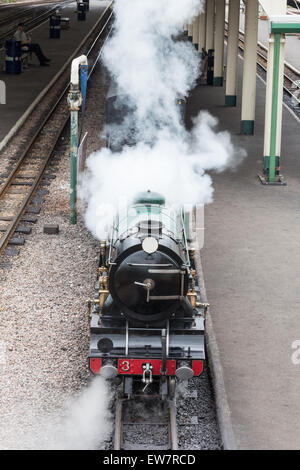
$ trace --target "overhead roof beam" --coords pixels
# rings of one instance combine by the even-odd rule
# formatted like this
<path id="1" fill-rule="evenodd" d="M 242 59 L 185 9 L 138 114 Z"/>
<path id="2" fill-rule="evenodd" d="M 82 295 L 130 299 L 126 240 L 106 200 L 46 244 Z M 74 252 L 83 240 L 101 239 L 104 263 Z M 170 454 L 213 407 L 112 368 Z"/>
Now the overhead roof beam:
<path id="1" fill-rule="evenodd" d="M 270 19 L 270 33 L 276 34 L 291 33 L 300 33 L 300 23 L 298 15 L 293 16 L 291 15 L 278 15 L 276 16 L 271 16 Z"/>

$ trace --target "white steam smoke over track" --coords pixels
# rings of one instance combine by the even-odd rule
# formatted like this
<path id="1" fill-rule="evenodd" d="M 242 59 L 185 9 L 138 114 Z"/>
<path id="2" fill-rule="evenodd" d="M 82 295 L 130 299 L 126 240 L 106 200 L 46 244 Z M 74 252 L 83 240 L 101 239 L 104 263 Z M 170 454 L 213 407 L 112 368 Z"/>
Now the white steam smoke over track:
<path id="1" fill-rule="evenodd" d="M 33 450 L 91 450 L 104 448 L 112 430 L 112 421 L 109 409 L 109 405 L 113 395 L 109 385 L 102 377 L 96 377 L 89 386 L 82 391 L 78 396 L 63 400 L 59 409 L 48 411 L 35 409 L 32 405 L 25 402 L 16 403 L 17 410 L 1 417 L 0 429 L 1 441 L 0 449 Z M 41 394 L 45 393 L 41 389 Z"/>
<path id="2" fill-rule="evenodd" d="M 138 191 L 144 191 L 148 189 L 162 193 L 170 204 L 205 204 L 212 201 L 213 190 L 211 177 L 204 172 L 208 170 L 222 171 L 230 166 L 234 166 L 245 156 L 245 152 L 234 148 L 230 136 L 227 132 L 216 132 L 217 120 L 207 112 L 201 112 L 195 120 L 191 131 L 187 131 L 183 125 L 177 100 L 188 95 L 189 90 L 195 85 L 200 73 L 200 56 L 191 43 L 179 40 L 178 36 L 182 33 L 183 25 L 202 11 L 202 0 L 115 0 L 116 21 L 113 35 L 107 43 L 104 53 L 104 62 L 117 86 L 119 96 L 123 96 L 131 110 L 130 123 L 127 122 L 117 131 L 125 136 L 131 128 L 135 127 L 135 146 L 125 146 L 121 152 L 116 154 L 107 149 L 91 154 L 88 160 L 88 172 L 83 180 L 81 194 L 87 203 L 86 220 L 87 226 L 97 238 L 103 238 L 112 218 L 122 203 L 130 201 Z"/>

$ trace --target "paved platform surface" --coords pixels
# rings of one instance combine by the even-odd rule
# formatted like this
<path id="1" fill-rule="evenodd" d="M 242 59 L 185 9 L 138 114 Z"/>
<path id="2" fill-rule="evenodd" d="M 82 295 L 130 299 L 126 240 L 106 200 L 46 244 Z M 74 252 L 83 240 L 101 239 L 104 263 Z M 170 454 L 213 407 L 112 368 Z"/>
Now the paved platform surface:
<path id="1" fill-rule="evenodd" d="M 300 176 L 299 141 L 300 123 L 284 108 L 283 123 L 282 172 L 288 183 L 288 187 L 268 187 L 261 185 L 256 175 L 262 168 L 265 86 L 259 79 L 257 85 L 257 115 L 255 136 L 240 136 L 240 108 L 224 108 L 224 88 L 200 86 L 193 93 L 187 109 L 187 113 L 195 114 L 201 109 L 207 109 L 220 120 L 220 128 L 231 131 L 234 141 L 248 150 L 248 157 L 235 171 L 212 175 L 215 189 L 214 202 L 205 208 L 205 244 L 202 253 L 203 269 L 211 315 L 224 372 L 225 388 L 228 399 L 234 434 L 239 449 L 300 449 L 300 366 L 292 363 L 292 342 L 300 339 Z M 241 60 L 239 60 L 239 78 L 241 82 Z"/>
<path id="2" fill-rule="evenodd" d="M 36 55 L 32 55 L 33 61 L 33 65 L 27 70 L 18 75 L 9 75 L 3 72 L 3 61 L 1 65 L 0 80 L 4 81 L 6 85 L 6 105 L 0 105 L 0 142 L 8 133 L 18 120 L 40 93 L 57 73 L 76 49 L 84 38 L 90 31 L 109 2 L 101 0 L 90 0 L 90 9 L 86 16 L 86 21 L 77 21 L 76 6 L 76 2 L 62 8 L 62 16 L 70 18 L 70 30 L 62 30 L 60 39 L 49 39 L 49 20 L 33 30 L 32 31 L 32 42 L 38 42 L 46 56 L 52 59 L 50 67 L 40 67 Z"/>
<path id="3" fill-rule="evenodd" d="M 298 70 L 300 70 L 300 39 L 295 35 L 287 35 L 286 38 L 285 56 L 285 60 L 292 65 Z M 269 21 L 265 20 L 259 20 L 258 36 L 258 40 L 266 47 L 268 47 L 269 29 Z M 240 28 L 243 32 L 244 30 L 245 16 L 242 12 L 240 15 Z M 300 22 L 300 15 L 299 20 Z"/>

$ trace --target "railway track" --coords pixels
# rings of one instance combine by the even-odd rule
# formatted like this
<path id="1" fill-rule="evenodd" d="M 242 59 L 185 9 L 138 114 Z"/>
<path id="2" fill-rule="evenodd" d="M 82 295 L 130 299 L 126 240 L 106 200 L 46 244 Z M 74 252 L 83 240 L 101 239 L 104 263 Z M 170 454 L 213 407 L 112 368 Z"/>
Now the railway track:
<path id="1" fill-rule="evenodd" d="M 284 82 L 283 87 L 285 92 L 292 101 L 292 106 L 296 111 L 298 106 L 300 112 L 300 72 L 299 72 L 289 64 L 285 63 L 284 72 Z M 257 65 L 260 70 L 265 74 L 267 73 L 268 51 L 266 47 L 262 44 L 258 42 L 257 57 Z M 244 32 L 240 30 L 239 33 L 239 49 L 242 56 L 244 52 L 245 38 Z M 225 35 L 226 40 L 228 36 L 227 31 L 228 23 L 226 21 Z"/>
<path id="2" fill-rule="evenodd" d="M 202 375 L 192 379 L 186 384 L 177 384 L 176 395 L 167 397 L 163 402 L 158 394 L 152 395 L 150 390 L 148 397 L 138 391 L 129 399 L 122 394 L 116 399 L 115 408 L 115 423 L 111 449 L 116 450 L 190 450 L 203 450 L 222 449 L 222 443 L 217 421 L 214 397 L 207 366 Z"/>
<path id="3" fill-rule="evenodd" d="M 21 7 L 16 7 L 16 10 L 14 14 L 4 18 L 0 18 L 0 48 L 4 46 L 5 40 L 10 37 L 14 34 L 18 23 L 23 20 L 26 32 L 39 25 L 49 18 L 51 15 L 57 8 L 72 2 L 72 0 L 66 0 L 66 1 L 59 3 L 54 4 L 50 7 L 42 4 L 36 6 L 26 7 L 24 6 L 21 10 Z M 40 13 L 39 12 L 40 7 L 43 10 L 47 10 Z"/>
<path id="4" fill-rule="evenodd" d="M 18 20 L 21 20 L 25 15 L 25 17 L 29 14 L 33 12 L 33 9 L 29 7 L 21 9 L 22 8 L 15 7 L 15 11 L 12 14 L 3 16 L 4 17 L 0 17 L 0 27 L 1 27 L 7 24 L 8 24 L 12 19 L 14 23 L 16 20 L 16 14 L 18 18 Z M 1 9 L 0 12 L 1 14 Z"/>
<path id="5" fill-rule="evenodd" d="M 175 397 L 169 397 L 163 401 L 159 396 L 153 395 L 136 394 L 129 398 L 119 397 L 116 402 L 115 417 L 114 450 L 178 450 L 178 442 L 176 418 L 176 404 Z"/>
<path id="6" fill-rule="evenodd" d="M 0 187 L 0 257 L 12 238 L 14 233 L 22 233 L 19 225 L 31 201 L 37 190 L 47 168 L 57 143 L 69 119 L 69 112 L 67 104 L 67 96 L 69 88 L 69 81 L 51 108 L 43 118 L 38 127 L 36 127 L 29 142 L 26 144 L 18 160 L 9 174 L 5 175 L 3 183 Z M 89 72 L 90 77 L 101 54 L 102 49 L 107 37 L 110 32 L 110 26 L 113 13 L 110 6 L 102 14 L 98 32 L 93 32 L 92 42 L 86 54 L 90 61 Z M 13 240 L 13 244 L 18 244 L 18 237 Z"/>

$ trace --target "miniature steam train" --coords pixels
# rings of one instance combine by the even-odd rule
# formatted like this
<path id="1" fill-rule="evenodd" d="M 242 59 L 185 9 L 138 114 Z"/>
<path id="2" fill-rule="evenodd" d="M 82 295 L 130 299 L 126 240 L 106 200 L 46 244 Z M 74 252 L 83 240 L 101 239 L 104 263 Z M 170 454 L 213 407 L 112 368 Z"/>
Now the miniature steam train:
<path id="1" fill-rule="evenodd" d="M 119 214 L 114 223 L 110 237 L 100 245 L 100 262 L 93 309 L 91 315 L 90 370 L 95 374 L 100 374 L 107 378 L 123 377 L 124 383 L 124 390 L 127 395 L 131 394 L 133 378 L 139 378 L 146 385 L 159 380 L 162 394 L 167 394 L 167 389 L 163 390 L 167 377 L 185 380 L 201 374 L 205 357 L 204 336 L 204 312 L 206 305 L 200 303 L 192 252 L 188 249 L 183 212 L 169 209 L 159 194 L 147 192 L 139 195 L 125 213 Z"/>
<path id="2" fill-rule="evenodd" d="M 158 387 L 160 396 L 165 397 L 174 392 L 176 379 L 187 380 L 202 373 L 205 356 L 204 334 L 206 305 L 200 303 L 199 291 L 193 257 L 193 250 L 189 248 L 187 236 L 189 224 L 189 215 L 182 210 L 169 207 L 162 195 L 149 191 L 137 195 L 131 205 L 119 213 L 115 219 L 109 237 L 100 243 L 100 261 L 94 299 L 90 303 L 91 311 L 89 366 L 92 373 L 123 382 L 124 394 L 128 397 L 132 396 L 134 383 L 139 382 L 144 388 Z"/>

